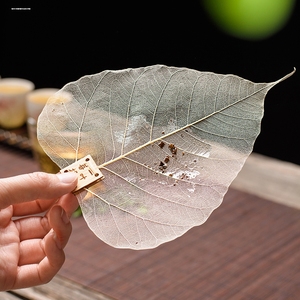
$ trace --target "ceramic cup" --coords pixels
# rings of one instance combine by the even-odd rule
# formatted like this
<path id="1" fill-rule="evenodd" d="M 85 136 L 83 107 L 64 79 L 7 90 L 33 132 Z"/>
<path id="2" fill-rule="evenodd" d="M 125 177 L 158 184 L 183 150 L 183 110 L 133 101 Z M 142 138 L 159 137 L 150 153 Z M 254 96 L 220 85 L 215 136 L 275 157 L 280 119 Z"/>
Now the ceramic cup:
<path id="1" fill-rule="evenodd" d="M 26 121 L 26 95 L 34 89 L 34 85 L 31 81 L 19 78 L 4 78 L 0 80 L 0 127 L 7 129 L 12 129 L 17 128 L 23 125 Z"/>

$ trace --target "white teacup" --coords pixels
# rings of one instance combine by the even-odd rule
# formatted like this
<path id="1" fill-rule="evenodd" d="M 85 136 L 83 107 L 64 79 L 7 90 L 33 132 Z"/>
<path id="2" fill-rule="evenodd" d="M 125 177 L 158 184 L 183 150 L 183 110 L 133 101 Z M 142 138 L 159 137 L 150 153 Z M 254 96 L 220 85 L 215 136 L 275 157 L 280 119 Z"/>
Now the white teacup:
<path id="1" fill-rule="evenodd" d="M 16 128 L 21 126 L 25 123 L 26 119 L 26 95 L 34 89 L 34 85 L 31 81 L 19 78 L 4 78 L 0 80 L 0 127 L 7 129 L 11 129 Z"/>

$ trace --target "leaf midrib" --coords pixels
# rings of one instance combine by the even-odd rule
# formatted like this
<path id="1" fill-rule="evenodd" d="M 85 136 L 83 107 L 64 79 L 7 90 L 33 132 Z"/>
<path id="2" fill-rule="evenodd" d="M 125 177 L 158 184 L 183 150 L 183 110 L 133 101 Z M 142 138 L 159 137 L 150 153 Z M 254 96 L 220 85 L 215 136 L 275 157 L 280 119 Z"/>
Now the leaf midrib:
<path id="1" fill-rule="evenodd" d="M 247 96 L 228 105 L 196 121 L 188 124 L 171 132 L 149 141 L 138 147 L 124 154 L 122 154 L 115 158 L 103 163 L 97 167 L 101 168 L 105 167 L 110 164 L 120 160 L 143 148 L 153 144 L 159 141 L 179 132 L 195 125 L 231 107 L 241 102 L 266 89 L 268 90 L 278 83 L 279 82 L 285 79 L 285 77 L 277 81 L 271 83 L 267 83 L 260 89 Z M 152 124 L 151 129 L 153 126 Z"/>

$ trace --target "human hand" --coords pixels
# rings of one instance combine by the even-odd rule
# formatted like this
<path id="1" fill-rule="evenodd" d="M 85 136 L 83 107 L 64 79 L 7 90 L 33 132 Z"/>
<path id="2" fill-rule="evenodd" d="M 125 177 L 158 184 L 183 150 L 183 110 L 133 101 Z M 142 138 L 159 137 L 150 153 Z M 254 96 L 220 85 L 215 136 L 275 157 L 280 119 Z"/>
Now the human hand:
<path id="1" fill-rule="evenodd" d="M 77 198 L 70 192 L 76 188 L 77 181 L 77 177 L 76 173 L 59 174 L 58 175 L 35 172 L 37 173 L 28 174 L 2 179 L 0 179 L 0 291 L 23 288 L 47 283 L 54 277 L 64 263 L 65 257 L 63 249 L 66 245 L 71 233 L 72 228 L 69 219 L 78 206 Z M 35 216 L 44 212 L 44 215 Z"/>

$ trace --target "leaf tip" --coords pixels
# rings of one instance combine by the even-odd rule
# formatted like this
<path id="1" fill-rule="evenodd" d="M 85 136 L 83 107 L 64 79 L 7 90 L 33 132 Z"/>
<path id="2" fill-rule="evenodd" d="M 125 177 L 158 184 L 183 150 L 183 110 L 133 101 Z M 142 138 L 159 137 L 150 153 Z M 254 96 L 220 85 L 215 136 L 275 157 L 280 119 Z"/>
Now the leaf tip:
<path id="1" fill-rule="evenodd" d="M 276 81 L 272 82 L 271 85 L 273 86 L 287 79 L 293 75 L 296 71 L 296 68 L 294 67 L 292 72 L 289 73 L 284 76 Z"/>
<path id="2" fill-rule="evenodd" d="M 292 76 L 296 71 L 296 67 L 294 67 L 292 72 L 291 72 L 286 75 L 281 79 L 279 80 L 282 81 L 283 81 L 288 78 Z"/>

